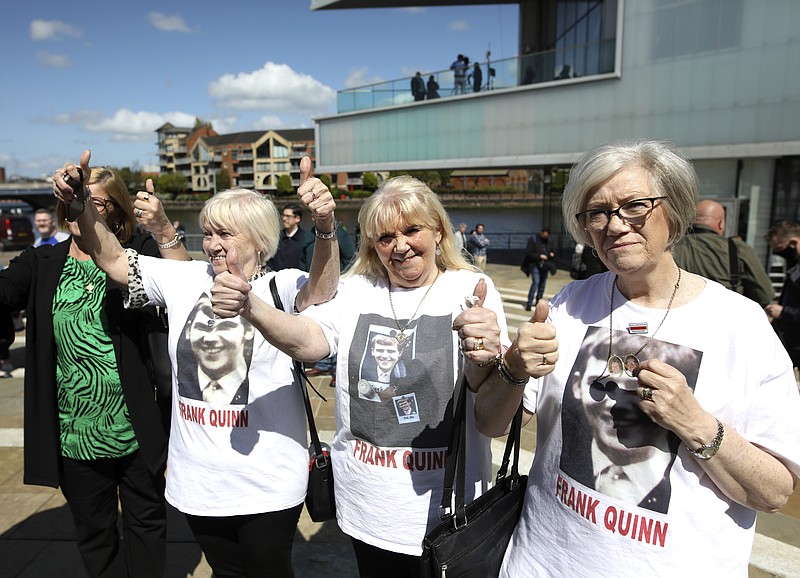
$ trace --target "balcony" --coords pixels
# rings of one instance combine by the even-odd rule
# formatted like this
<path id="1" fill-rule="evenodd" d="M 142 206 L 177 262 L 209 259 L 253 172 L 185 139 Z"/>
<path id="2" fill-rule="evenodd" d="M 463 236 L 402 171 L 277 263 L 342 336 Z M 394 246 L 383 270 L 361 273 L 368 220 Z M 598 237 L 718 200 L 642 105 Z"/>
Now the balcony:
<path id="1" fill-rule="evenodd" d="M 614 72 L 616 41 L 571 46 L 561 49 L 528 54 L 501 60 L 480 62 L 482 77 L 480 92 L 512 89 L 533 84 L 567 82 L 572 79 L 603 75 Z M 414 99 L 410 91 L 411 76 L 375 84 L 343 90 L 337 93 L 337 110 L 339 114 L 413 103 Z M 440 99 L 473 95 L 473 64 L 467 70 L 465 94 L 456 94 L 453 70 L 449 69 L 425 73 L 423 78 L 426 83 L 431 75 L 439 85 L 438 94 Z"/>

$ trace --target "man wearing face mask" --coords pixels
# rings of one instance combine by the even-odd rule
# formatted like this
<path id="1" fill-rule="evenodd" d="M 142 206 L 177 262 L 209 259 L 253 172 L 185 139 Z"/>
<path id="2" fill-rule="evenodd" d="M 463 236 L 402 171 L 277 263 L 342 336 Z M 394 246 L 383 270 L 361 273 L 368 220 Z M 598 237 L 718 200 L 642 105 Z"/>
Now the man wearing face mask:
<path id="1" fill-rule="evenodd" d="M 796 368 L 800 368 L 800 261 L 798 263 L 797 248 L 800 243 L 800 224 L 790 221 L 779 221 L 770 228 L 765 237 L 774 254 L 784 258 L 786 262 L 786 276 L 778 303 L 766 305 L 765 310 L 779 334 Z"/>

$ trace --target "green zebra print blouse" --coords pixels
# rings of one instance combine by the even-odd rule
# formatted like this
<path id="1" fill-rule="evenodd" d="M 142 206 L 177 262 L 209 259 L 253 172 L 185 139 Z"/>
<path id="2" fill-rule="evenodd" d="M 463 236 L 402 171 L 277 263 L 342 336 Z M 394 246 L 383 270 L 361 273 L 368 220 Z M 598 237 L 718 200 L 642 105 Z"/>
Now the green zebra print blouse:
<path id="1" fill-rule="evenodd" d="M 63 456 L 78 460 L 122 457 L 137 450 L 138 446 L 122 390 L 112 341 L 106 332 L 107 323 L 103 311 L 106 288 L 106 276 L 91 260 L 81 261 L 69 256 L 66 261 L 53 302 L 53 322 L 56 347 L 56 372 L 61 450 Z"/>

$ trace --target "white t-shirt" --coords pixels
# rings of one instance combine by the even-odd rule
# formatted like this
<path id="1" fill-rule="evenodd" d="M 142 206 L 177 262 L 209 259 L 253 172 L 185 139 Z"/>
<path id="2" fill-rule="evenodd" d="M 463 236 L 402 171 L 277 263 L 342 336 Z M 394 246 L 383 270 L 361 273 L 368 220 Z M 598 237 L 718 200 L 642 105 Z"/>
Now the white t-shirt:
<path id="1" fill-rule="evenodd" d="M 241 515 L 284 510 L 304 501 L 307 484 L 308 466 L 306 419 L 299 384 L 295 381 L 290 358 L 273 347 L 244 318 L 214 319 L 205 308 L 195 317 L 195 310 L 201 303 L 207 307 L 209 291 L 213 283 L 212 270 L 208 263 L 172 261 L 139 256 L 141 275 L 148 298 L 155 304 L 167 307 L 169 315 L 169 349 L 173 374 L 173 407 L 167 471 L 166 499 L 183 513 L 213 517 Z M 275 275 L 279 293 L 285 308 L 291 308 L 307 276 L 301 271 L 289 269 L 274 273 L 269 273 L 253 281 L 253 293 L 272 306 L 269 279 Z M 216 384 L 204 383 L 207 377 L 222 373 Z M 199 356 L 207 367 L 200 367 Z"/>
<path id="2" fill-rule="evenodd" d="M 551 302 L 550 320 L 557 328 L 560 356 L 554 372 L 526 389 L 525 408 L 537 413 L 537 450 L 530 474 L 524 511 L 507 551 L 501 576 L 508 578 L 556 576 L 586 577 L 703 576 L 746 576 L 757 514 L 723 495 L 676 435 L 654 424 L 639 410 L 635 390 L 636 380 L 623 374 L 608 376 L 610 293 L 614 276 L 606 272 L 566 286 Z M 708 280 L 704 289 L 691 303 L 669 310 L 644 308 L 631 303 L 616 291 L 612 353 L 622 359 L 637 352 L 664 319 L 659 331 L 637 356 L 642 361 L 655 357 L 681 370 L 702 407 L 745 438 L 781 459 L 796 476 L 800 473 L 800 400 L 791 362 L 758 304 Z"/>
<path id="3" fill-rule="evenodd" d="M 344 279 L 335 300 L 302 312 L 320 322 L 332 350 L 337 353 L 336 432 L 332 447 L 338 524 L 346 534 L 384 550 L 419 556 L 425 532 L 440 522 L 437 511 L 441 501 L 445 455 L 451 432 L 453 391 L 460 382 L 461 355 L 458 335 L 452 329 L 453 320 L 460 314 L 479 279 L 484 278 L 489 290 L 483 307 L 491 308 L 497 315 L 504 344 L 509 345 L 501 299 L 489 276 L 465 270 L 443 273 L 423 300 L 428 287 L 392 290 L 392 301 L 407 344 L 401 353 L 395 338 L 399 331 L 390 304 L 387 283 L 357 276 Z M 473 418 L 474 396 L 469 394 L 467 412 L 467 502 L 488 489 L 491 476 L 490 440 L 476 431 Z M 394 361 L 389 384 L 377 381 L 377 366 L 386 359 Z M 419 304 L 419 310 L 407 327 L 405 326 Z"/>

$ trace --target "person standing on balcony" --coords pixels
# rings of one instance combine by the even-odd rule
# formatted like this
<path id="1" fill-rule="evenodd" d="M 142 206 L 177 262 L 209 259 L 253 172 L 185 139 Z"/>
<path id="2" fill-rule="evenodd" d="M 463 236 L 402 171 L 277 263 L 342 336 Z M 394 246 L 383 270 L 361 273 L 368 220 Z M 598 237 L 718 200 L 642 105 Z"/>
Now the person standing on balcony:
<path id="1" fill-rule="evenodd" d="M 435 75 L 430 75 L 427 84 L 427 100 L 437 99 L 441 96 L 438 94 L 439 85 L 434 76 Z"/>
<path id="2" fill-rule="evenodd" d="M 424 79 L 421 77 L 421 73 L 418 71 L 415 76 L 411 80 L 411 92 L 414 98 L 414 101 L 424 101 L 426 94 L 426 88 Z"/>
<path id="3" fill-rule="evenodd" d="M 451 64 L 450 69 L 454 71 L 454 85 L 453 94 L 465 94 L 466 90 L 466 70 L 467 66 L 464 55 L 459 54 L 456 60 Z"/>
<path id="4" fill-rule="evenodd" d="M 480 92 L 482 84 L 482 72 L 479 64 L 477 61 L 474 63 L 472 75 L 473 92 Z"/>

